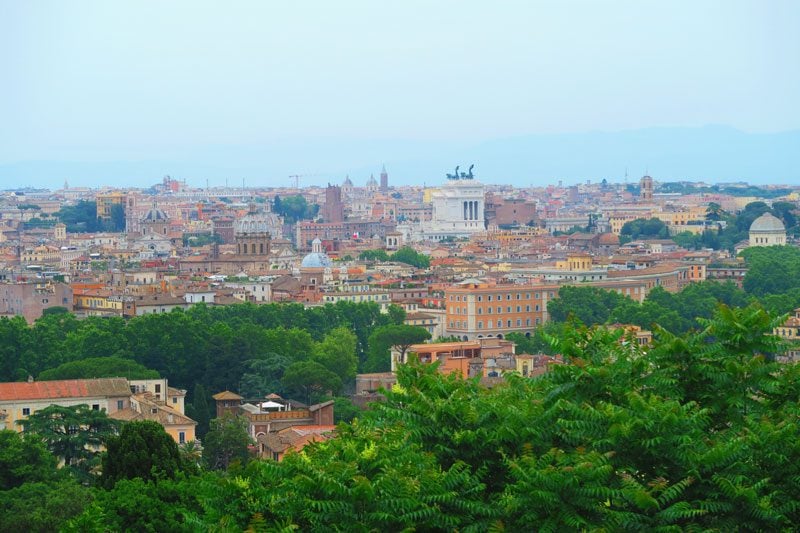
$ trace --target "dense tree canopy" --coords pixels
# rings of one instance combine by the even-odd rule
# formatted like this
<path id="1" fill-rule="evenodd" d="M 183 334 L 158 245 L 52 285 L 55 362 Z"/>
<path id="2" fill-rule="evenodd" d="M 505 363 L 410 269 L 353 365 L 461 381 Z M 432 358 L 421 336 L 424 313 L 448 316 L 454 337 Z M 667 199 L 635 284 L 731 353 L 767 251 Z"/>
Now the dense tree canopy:
<path id="1" fill-rule="evenodd" d="M 38 379 L 43 381 L 50 380 L 79 379 L 116 377 L 124 377 L 130 379 L 156 379 L 160 377 L 157 371 L 151 370 L 134 361 L 117 357 L 100 357 L 98 358 L 89 358 L 62 364 L 55 368 L 43 371 L 39 374 Z"/>
<path id="2" fill-rule="evenodd" d="M 122 479 L 140 479 L 144 480 L 172 478 L 184 468 L 178 447 L 172 437 L 165 432 L 164 427 L 154 421 L 145 420 L 126 423 L 122 428 L 118 436 L 110 438 L 106 444 L 107 450 L 102 459 L 102 473 L 100 482 L 104 487 L 112 488 L 116 482 Z"/>
<path id="3" fill-rule="evenodd" d="M 203 458 L 207 467 L 211 469 L 228 469 L 234 462 L 245 464 L 249 459 L 249 453 L 248 446 L 253 442 L 248 433 L 248 422 L 246 418 L 227 413 L 222 416 L 211 421 L 211 428 L 204 441 Z"/>
<path id="4" fill-rule="evenodd" d="M 100 227 L 100 223 L 97 216 L 97 207 L 95 201 L 80 200 L 74 205 L 70 206 L 66 205 L 61 208 L 57 215 L 61 221 L 67 226 L 67 231 L 71 233 L 82 232 L 91 232 L 98 231 Z"/>
<path id="5" fill-rule="evenodd" d="M 325 396 L 338 394 L 341 390 L 343 385 L 341 378 L 335 373 L 316 361 L 298 361 L 288 366 L 282 379 L 283 389 L 296 398 L 300 398 L 307 403 L 315 403 Z"/>
<path id="6" fill-rule="evenodd" d="M 104 411 L 91 409 L 88 405 L 62 406 L 55 404 L 39 410 L 19 422 L 27 435 L 38 437 L 54 456 L 58 458 L 80 478 L 87 480 L 94 467 L 99 463 L 100 450 L 116 432 L 119 425 L 117 421 L 109 418 Z"/>
<path id="7" fill-rule="evenodd" d="M 69 520 L 76 518 L 90 505 L 94 496 L 93 491 L 72 479 L 67 478 L 52 482 L 36 482 L 26 483 L 10 490 L 0 492 L 0 531 L 19 532 L 51 533 L 67 526 Z M 86 529 L 80 528 L 72 531 L 86 531 Z"/>
<path id="8" fill-rule="evenodd" d="M 775 246 L 771 247 L 752 247 L 744 250 L 741 255 L 746 259 L 748 271 L 743 284 L 744 289 L 755 296 L 764 296 L 770 294 L 785 294 L 792 290 L 800 288 L 800 249 L 789 246 Z"/>
<path id="9" fill-rule="evenodd" d="M 401 325 L 387 325 L 375 329 L 369 339 L 369 352 L 365 369 L 369 372 L 382 372 L 389 371 L 391 367 L 390 350 L 394 349 L 400 352 L 401 361 L 405 361 L 405 355 L 410 345 L 421 343 L 429 339 L 432 335 L 425 329 L 417 326 Z"/>
<path id="10" fill-rule="evenodd" d="M 552 320 L 558 322 L 564 322 L 571 316 L 585 324 L 602 324 L 607 322 L 614 308 L 622 304 L 626 297 L 615 292 L 593 287 L 565 286 L 559 290 L 558 298 L 549 302 L 548 311 Z"/>
<path id="11" fill-rule="evenodd" d="M 672 237 L 675 242 L 684 248 L 691 249 L 711 248 L 717 250 L 722 249 L 732 251 L 737 244 L 749 239 L 749 229 L 754 220 L 766 212 L 770 212 L 783 221 L 788 233 L 792 234 L 798 231 L 797 221 L 795 204 L 788 202 L 774 202 L 772 209 L 765 203 L 761 201 L 748 203 L 741 212 L 734 214 L 726 212 L 716 203 L 710 203 L 707 212 L 706 219 L 713 222 L 717 222 L 717 227 L 698 234 L 686 232 L 678 234 Z"/>
<path id="12" fill-rule="evenodd" d="M 383 262 L 389 260 L 389 254 L 385 250 L 381 249 L 376 249 L 372 250 L 365 250 L 361 252 L 358 256 L 360 260 L 367 261 L 379 261 Z"/>
<path id="13" fill-rule="evenodd" d="M 198 436 L 205 435 L 211 415 L 210 395 L 223 390 L 241 390 L 246 396 L 260 396 L 273 392 L 284 395 L 282 377 L 291 363 L 313 360 L 345 382 L 351 382 L 355 372 L 366 367 L 368 337 L 376 327 L 402 323 L 405 313 L 394 305 L 384 314 L 376 303 L 341 303 L 305 309 L 301 304 L 236 305 L 221 307 L 194 306 L 190 310 L 141 316 L 129 319 L 92 317 L 78 321 L 73 314 L 46 315 L 29 326 L 22 317 L 0 317 L 0 381 L 22 381 L 30 375 L 38 379 L 48 379 L 113 375 L 136 377 L 158 375 L 168 378 L 171 385 L 189 390 L 186 413 L 198 421 Z M 203 393 L 201 399 L 196 393 L 198 384 Z"/>
<path id="14" fill-rule="evenodd" d="M 378 262 L 393 261 L 408 264 L 420 268 L 428 268 L 430 265 L 430 257 L 424 254 L 420 253 L 408 246 L 403 246 L 391 255 L 382 249 L 364 250 L 359 255 L 359 259 L 365 261 L 380 261 Z"/>
<path id="15" fill-rule="evenodd" d="M 401 530 L 411 527 L 432 530 L 529 530 L 532 524 L 553 531 L 654 529 L 777 530 L 791 527 L 799 518 L 800 479 L 797 366 L 772 364 L 764 355 L 781 348 L 770 332 L 776 321 L 756 306 L 742 309 L 723 308 L 697 332 L 680 338 L 663 331 L 651 351 L 618 342 L 621 331 L 568 329 L 558 343 L 571 364 L 557 366 L 538 379 L 509 376 L 505 385 L 486 390 L 475 381 L 443 376 L 431 365 L 407 365 L 400 369 L 398 386 L 353 425 L 341 428 L 338 438 L 306 448 L 304 454 L 289 454 L 282 463 L 252 463 L 246 474 L 249 483 L 230 483 L 218 493 L 214 509 L 228 503 L 228 517 L 240 517 L 239 527 L 293 527 L 303 530 L 335 529 L 344 525 L 350 530 Z M 261 499 L 254 495 L 253 486 L 271 487 Z"/>
<path id="16" fill-rule="evenodd" d="M 534 379 L 509 373 L 503 383 L 487 389 L 477 381 L 439 373 L 436 364 L 410 363 L 399 368 L 397 385 L 352 424 L 339 426 L 336 438 L 307 446 L 302 453 L 288 453 L 281 462 L 248 460 L 246 423 L 231 416 L 216 420 L 204 443 L 206 461 L 221 471 L 163 477 L 120 479 L 109 489 L 49 480 L 35 471 L 48 466 L 46 460 L 11 483 L 15 487 L 0 491 L 0 529 L 42 531 L 195 530 L 426 531 L 629 530 L 791 530 L 800 519 L 800 365 L 774 363 L 771 356 L 786 348 L 769 332 L 784 318 L 771 316 L 756 304 L 741 308 L 718 307 L 708 318 L 698 320 L 696 330 L 679 336 L 655 327 L 656 339 L 649 349 L 621 341 L 622 330 L 564 325 L 549 340 L 568 362 Z M 30 453 L 15 443 L 0 452 L 0 464 L 15 464 L 14 456 Z"/>
<path id="17" fill-rule="evenodd" d="M 339 377 L 344 382 L 352 381 L 356 375 L 358 362 L 357 351 L 358 340 L 355 334 L 346 327 L 340 327 L 330 331 L 321 342 L 316 345 L 313 356 L 314 360 Z"/>
<path id="18" fill-rule="evenodd" d="M 319 210 L 319 205 L 315 204 L 308 204 L 307 200 L 301 195 L 296 195 L 281 197 L 276 195 L 273 203 L 272 210 L 276 213 L 284 217 L 285 222 L 291 224 L 295 223 L 300 220 L 311 219 L 316 216 Z"/>
<path id="19" fill-rule="evenodd" d="M 33 435 L 24 435 L 12 430 L 0 430 L 0 491 L 11 489 L 26 483 L 49 481 L 55 478 L 55 469 L 57 462 L 56 458 L 49 452 L 42 441 Z"/>
<path id="20" fill-rule="evenodd" d="M 403 246 L 391 255 L 390 260 L 411 265 L 420 268 L 428 268 L 430 265 L 430 260 L 429 256 L 418 252 L 412 248 L 407 246 Z"/>
<path id="21" fill-rule="evenodd" d="M 560 289 L 557 298 L 549 302 L 548 309 L 552 320 L 557 323 L 562 323 L 572 318 L 586 325 L 607 324 L 633 324 L 649 330 L 657 325 L 673 332 L 680 333 L 701 327 L 700 319 L 711 317 L 719 304 L 734 306 L 743 306 L 755 299 L 731 282 L 707 281 L 688 285 L 678 293 L 670 293 L 660 287 L 651 290 L 644 301 L 640 303 L 618 293 L 593 287 L 565 286 Z M 789 309 L 777 309 L 770 303 L 768 307 L 773 311 L 784 312 Z"/>
<path id="22" fill-rule="evenodd" d="M 67 226 L 67 231 L 71 233 L 106 231 L 116 232 L 125 230 L 125 208 L 123 204 L 115 204 L 111 206 L 110 213 L 110 218 L 107 220 L 102 219 L 97 216 L 97 206 L 95 201 L 80 200 L 74 205 L 64 205 L 56 214 L 59 220 Z"/>
<path id="23" fill-rule="evenodd" d="M 668 228 L 664 222 L 656 218 L 649 219 L 637 219 L 625 223 L 621 230 L 621 235 L 625 240 L 640 239 L 664 239 L 669 238 Z"/>

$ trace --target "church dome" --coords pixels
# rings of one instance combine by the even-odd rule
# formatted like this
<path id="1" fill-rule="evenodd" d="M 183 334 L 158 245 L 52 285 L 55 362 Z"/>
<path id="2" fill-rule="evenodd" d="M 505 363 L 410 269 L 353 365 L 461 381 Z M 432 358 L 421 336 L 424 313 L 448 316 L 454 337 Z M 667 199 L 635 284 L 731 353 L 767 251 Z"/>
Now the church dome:
<path id="1" fill-rule="evenodd" d="M 377 187 L 377 181 L 375 180 L 374 175 L 371 175 L 368 181 L 367 182 L 367 187 Z"/>
<path id="2" fill-rule="evenodd" d="M 301 268 L 326 268 L 331 267 L 333 263 L 329 256 L 324 251 L 322 242 L 319 238 L 315 238 L 312 243 L 312 252 L 306 255 L 301 262 Z"/>
<path id="3" fill-rule="evenodd" d="M 271 212 L 256 212 L 253 208 L 248 214 L 234 222 L 234 233 L 238 235 L 264 233 L 268 233 L 275 238 L 280 238 L 281 234 L 282 222 L 279 216 Z"/>
<path id="4" fill-rule="evenodd" d="M 348 175 L 345 179 L 342 185 L 345 187 L 352 187 L 353 185 L 353 184 Z"/>
<path id="5" fill-rule="evenodd" d="M 785 232 L 785 227 L 781 220 L 770 213 L 764 213 L 753 222 L 750 227 L 750 232 Z"/>
<path id="6" fill-rule="evenodd" d="M 167 221 L 168 217 L 164 211 L 158 208 L 154 205 L 146 214 L 142 220 L 142 222 L 154 222 Z"/>
<path id="7" fill-rule="evenodd" d="M 301 263 L 301 268 L 325 268 L 330 267 L 334 264 L 327 254 L 319 252 L 313 252 L 306 255 L 303 259 Z"/>

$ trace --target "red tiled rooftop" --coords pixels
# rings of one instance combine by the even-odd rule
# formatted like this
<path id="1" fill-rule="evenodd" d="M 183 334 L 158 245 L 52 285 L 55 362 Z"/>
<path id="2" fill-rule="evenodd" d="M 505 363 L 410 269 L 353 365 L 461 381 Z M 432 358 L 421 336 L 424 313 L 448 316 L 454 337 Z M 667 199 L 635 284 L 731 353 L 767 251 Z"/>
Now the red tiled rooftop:
<path id="1" fill-rule="evenodd" d="M 126 378 L 104 378 L 100 379 L 85 379 L 30 382 L 12 382 L 0 383 L 0 401 L 50 399 L 107 396 L 124 396 L 130 394 L 130 389 Z"/>
<path id="2" fill-rule="evenodd" d="M 290 430 L 298 433 L 302 435 L 309 434 L 317 434 L 329 432 L 334 431 L 337 427 L 334 425 L 297 425 L 286 428 Z"/>

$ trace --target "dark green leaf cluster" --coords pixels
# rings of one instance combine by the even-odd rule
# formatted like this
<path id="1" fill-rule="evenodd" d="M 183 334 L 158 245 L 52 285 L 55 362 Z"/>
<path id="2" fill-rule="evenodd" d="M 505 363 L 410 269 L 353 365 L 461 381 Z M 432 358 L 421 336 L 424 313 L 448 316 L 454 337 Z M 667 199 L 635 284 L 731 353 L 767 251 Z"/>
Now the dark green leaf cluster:
<path id="1" fill-rule="evenodd" d="M 133 360 L 113 357 L 106 357 L 90 358 L 64 363 L 54 368 L 41 372 L 37 378 L 42 381 L 55 380 L 119 377 L 124 377 L 128 379 L 156 379 L 160 377 L 157 371 L 150 370 Z"/>
<path id="2" fill-rule="evenodd" d="M 710 318 L 720 304 L 732 306 L 742 306 L 756 300 L 753 296 L 749 295 L 731 282 L 708 281 L 689 285 L 679 292 L 671 293 L 660 287 L 653 288 L 642 303 L 616 292 L 588 286 L 564 286 L 559 290 L 558 297 L 547 304 L 551 319 L 557 323 L 563 323 L 571 319 L 587 325 L 607 324 L 616 323 L 637 325 L 645 329 L 650 329 L 657 325 L 676 333 L 681 333 L 702 328 L 700 320 Z M 789 309 L 776 309 L 783 313 Z M 800 299 L 796 302 L 800 305 Z"/>
<path id="3" fill-rule="evenodd" d="M 392 254 L 388 254 L 385 250 L 381 249 L 367 250 L 361 252 L 358 257 L 363 261 L 377 261 L 381 262 L 392 261 L 403 263 L 420 268 L 428 268 L 430 265 L 430 257 L 424 254 L 420 253 L 408 246 L 403 246 Z"/>
<path id="4" fill-rule="evenodd" d="M 217 469 L 228 470 L 232 464 L 245 465 L 250 459 L 249 448 L 253 441 L 248 432 L 248 423 L 247 418 L 226 414 L 211 421 L 211 428 L 204 440 L 203 458 L 206 466 L 210 469 Z"/>
<path id="5" fill-rule="evenodd" d="M 57 462 L 56 458 L 47 450 L 43 441 L 34 435 L 24 435 L 11 430 L 0 430 L 0 491 L 8 490 L 19 486 L 25 483 L 48 481 L 55 479 L 55 469 Z"/>
<path id="6" fill-rule="evenodd" d="M 119 422 L 108 417 L 104 411 L 95 410 L 84 404 L 73 406 L 63 406 L 55 404 L 33 413 L 25 419 L 18 421 L 27 435 L 40 439 L 52 454 L 56 457 L 81 480 L 88 481 L 92 479 L 91 475 L 100 462 L 100 451 L 115 434 L 119 426 Z"/>
<path id="7" fill-rule="evenodd" d="M 118 232 L 125 230 L 125 208 L 123 204 L 116 204 L 111 207 L 109 220 L 100 219 L 97 215 L 97 206 L 95 201 L 80 200 L 74 205 L 65 205 L 56 214 L 60 221 L 64 223 L 67 227 L 67 231 L 71 233 L 106 231 Z"/>
<path id="8" fill-rule="evenodd" d="M 30 327 L 22 317 L 0 318 L 0 381 L 21 381 L 32 375 L 40 379 L 62 379 L 119 376 L 142 378 L 158 375 L 168 377 L 172 386 L 190 389 L 186 413 L 200 423 L 198 434 L 204 436 L 211 415 L 209 394 L 225 390 L 241 391 L 245 396 L 261 396 L 273 392 L 283 394 L 310 386 L 305 399 L 320 399 L 315 391 L 336 393 L 354 380 L 357 371 L 367 364 L 369 334 L 377 327 L 403 323 L 404 313 L 394 306 L 385 314 L 376 303 L 339 302 L 335 304 L 307 309 L 298 304 L 238 305 L 210 308 L 200 304 L 186 311 L 140 316 L 126 321 L 119 318 L 90 318 L 78 321 L 72 314 L 45 315 Z M 293 365 L 313 363 L 340 380 L 326 378 L 325 382 L 283 382 L 284 373 Z M 295 366 L 290 375 L 303 375 L 301 366 Z M 202 388 L 201 395 L 194 394 L 198 383 Z"/>
<path id="9" fill-rule="evenodd" d="M 659 340 L 650 352 L 621 341 L 622 330 L 565 328 L 555 344 L 570 362 L 535 380 L 510 374 L 504 384 L 487 390 L 476 381 L 440 374 L 435 366 L 411 363 L 400 368 L 398 385 L 351 426 L 340 426 L 338 438 L 309 446 L 300 454 L 289 454 L 282 463 L 254 462 L 238 477 L 222 481 L 214 497 L 204 502 L 204 515 L 196 520 L 251 529 L 343 530 L 550 530 L 790 530 L 800 517 L 800 470 L 798 366 L 773 364 L 767 355 L 781 349 L 780 341 L 768 334 L 777 321 L 755 305 L 744 309 L 721 308 L 698 332 L 679 337 L 658 330 Z"/>
<path id="10" fill-rule="evenodd" d="M 754 220 L 766 212 L 770 212 L 783 221 L 788 233 L 796 234 L 798 229 L 797 224 L 796 207 L 794 203 L 781 201 L 772 203 L 772 208 L 762 201 L 748 203 L 741 212 L 734 214 L 725 212 L 718 203 L 711 202 L 707 210 L 706 220 L 717 223 L 716 228 L 707 230 L 699 234 L 695 234 L 688 232 L 681 233 L 671 237 L 675 242 L 686 249 L 696 249 L 707 248 L 733 251 L 737 244 L 749 238 L 749 229 Z"/>
<path id="11" fill-rule="evenodd" d="M 745 258 L 748 267 L 748 271 L 743 284 L 744 289 L 755 296 L 762 297 L 769 295 L 791 295 L 796 297 L 800 284 L 800 249 L 787 246 L 777 246 L 775 247 L 754 247 L 744 250 L 741 255 Z"/>
<path id="12" fill-rule="evenodd" d="M 18 522 L 31 530 L 62 529 L 75 531 L 140 530 L 431 531 L 735 530 L 756 531 L 792 530 L 800 515 L 800 365 L 774 363 L 771 356 L 785 348 L 770 332 L 781 321 L 754 304 L 742 309 L 722 307 L 694 332 L 678 336 L 656 328 L 656 342 L 648 350 L 624 340 L 622 330 L 565 326 L 547 340 L 569 361 L 532 380 L 513 373 L 493 388 L 439 372 L 437 366 L 412 363 L 400 366 L 397 385 L 350 425 L 340 425 L 335 439 L 310 444 L 299 453 L 290 453 L 281 461 L 242 461 L 249 441 L 244 424 L 231 417 L 218 420 L 204 443 L 211 457 L 228 458 L 228 471 L 185 476 L 120 479 L 108 490 L 65 486 L 74 501 L 45 521 L 46 503 L 30 503 L 23 496 L 49 498 L 55 483 L 39 472 L 47 461 L 31 471 L 17 471 L 0 501 L 0 525 L 14 529 Z M 38 456 L 42 451 L 9 442 L 13 454 Z M 1 454 L 0 465 L 15 463 Z M 25 517 L 7 514 L 27 510 Z"/>
<path id="13" fill-rule="evenodd" d="M 405 361 L 405 355 L 411 345 L 421 343 L 431 338 L 430 333 L 422 327 L 397 324 L 376 327 L 368 339 L 369 350 L 363 368 L 365 372 L 385 372 L 391 370 L 390 350 L 394 349 L 399 352 L 401 361 Z"/>
<path id="14" fill-rule="evenodd" d="M 638 239 L 642 238 L 647 239 L 664 239 L 669 238 L 668 228 L 664 222 L 657 218 L 645 219 L 641 218 L 626 222 L 621 229 L 621 236 L 627 238 L 627 240 Z"/>
<path id="15" fill-rule="evenodd" d="M 118 436 L 110 438 L 106 444 L 107 450 L 102 459 L 102 474 L 100 480 L 101 485 L 110 488 L 121 479 L 140 479 L 144 480 L 172 478 L 185 468 L 177 445 L 160 424 L 154 421 L 135 421 L 124 424 Z"/>
<path id="16" fill-rule="evenodd" d="M 272 211 L 284 217 L 285 222 L 289 224 L 293 224 L 301 220 L 314 218 L 319 211 L 319 205 L 315 204 L 308 204 L 307 200 L 301 195 L 294 195 L 282 197 L 276 195 L 273 202 Z"/>

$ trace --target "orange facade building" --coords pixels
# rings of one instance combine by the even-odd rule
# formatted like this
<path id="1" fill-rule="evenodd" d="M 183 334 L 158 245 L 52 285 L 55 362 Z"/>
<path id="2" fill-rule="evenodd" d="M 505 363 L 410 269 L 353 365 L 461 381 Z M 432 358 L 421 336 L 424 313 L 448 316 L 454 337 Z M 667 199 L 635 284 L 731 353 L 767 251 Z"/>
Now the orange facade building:
<path id="1" fill-rule="evenodd" d="M 559 287 L 555 285 L 496 285 L 467 283 L 445 289 L 446 313 L 446 330 L 448 334 L 457 336 L 465 340 L 489 338 L 502 338 L 510 332 L 531 333 L 548 320 L 547 303 L 557 297 Z"/>

